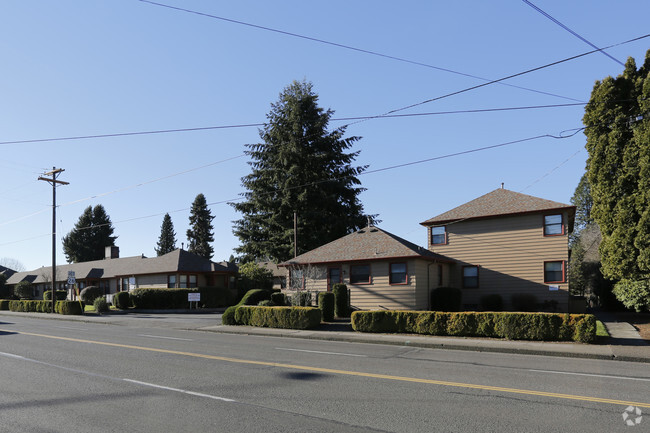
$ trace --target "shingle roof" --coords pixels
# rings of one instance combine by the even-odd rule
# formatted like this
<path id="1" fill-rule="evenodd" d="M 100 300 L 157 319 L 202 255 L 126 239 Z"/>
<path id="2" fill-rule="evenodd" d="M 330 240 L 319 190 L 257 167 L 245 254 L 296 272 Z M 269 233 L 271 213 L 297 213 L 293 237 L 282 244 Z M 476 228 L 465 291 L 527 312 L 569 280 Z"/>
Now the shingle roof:
<path id="1" fill-rule="evenodd" d="M 539 212 L 562 209 L 569 209 L 572 218 L 575 211 L 575 206 L 531 196 L 501 188 L 493 191 L 457 207 L 425 221 L 419 224 L 427 226 L 429 225 L 440 224 L 452 221 L 524 213 Z"/>
<path id="2" fill-rule="evenodd" d="M 230 263 L 216 263 L 202 257 L 181 249 L 178 249 L 162 256 L 150 258 L 140 256 L 92 261 L 57 266 L 57 281 L 65 281 L 69 271 L 74 271 L 76 279 L 104 279 L 122 276 L 140 275 L 173 272 L 237 272 Z M 14 274 L 8 279 L 7 284 L 15 284 L 26 279 L 34 283 L 45 283 L 51 279 L 51 267 L 43 267 L 36 270 Z"/>
<path id="3" fill-rule="evenodd" d="M 406 258 L 410 257 L 449 262 L 454 261 L 426 249 L 376 227 L 370 226 L 340 238 L 285 262 L 281 263 L 280 266 L 296 264 L 342 262 L 396 258 Z"/>

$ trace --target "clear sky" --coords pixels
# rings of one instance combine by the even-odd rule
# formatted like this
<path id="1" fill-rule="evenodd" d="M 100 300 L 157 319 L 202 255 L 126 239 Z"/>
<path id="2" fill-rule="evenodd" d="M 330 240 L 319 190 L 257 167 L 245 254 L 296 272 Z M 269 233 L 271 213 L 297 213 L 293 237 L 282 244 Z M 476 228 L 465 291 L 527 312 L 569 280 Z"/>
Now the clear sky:
<path id="1" fill-rule="evenodd" d="M 57 238 L 69 232 L 87 206 L 101 203 L 111 217 L 122 256 L 153 255 L 164 213 L 170 212 L 179 244 L 186 243 L 190 205 L 197 194 L 204 193 L 214 216 L 214 261 L 228 259 L 239 241 L 232 233 L 232 221 L 240 217 L 227 203 L 241 196 L 241 177 L 249 173 L 244 144 L 260 141 L 257 126 L 196 131 L 26 143 L 7 143 L 17 141 L 261 123 L 282 89 L 294 80 L 312 81 L 322 107 L 334 109 L 336 119 L 381 114 L 485 83 L 476 77 L 497 79 L 588 52 L 592 47 L 523 1 L 274 1 L 158 0 L 168 5 L 421 63 L 415 64 L 136 0 L 5 0 L 0 3 L 0 178 L 0 256 L 19 260 L 29 270 L 51 264 L 51 186 L 36 179 L 54 166 L 66 169 L 59 178 L 71 184 L 57 188 Z M 372 170 L 540 136 L 558 136 L 581 126 L 584 105 L 563 105 L 586 103 L 596 80 L 623 72 L 620 63 L 598 52 L 504 81 L 526 89 L 494 84 L 403 110 L 398 114 L 465 112 L 375 119 L 349 125 L 346 135 L 360 136 L 358 164 Z M 582 132 L 570 138 L 545 137 L 477 152 L 359 176 L 366 190 L 360 197 L 368 214 L 379 214 L 382 228 L 421 245 L 426 245 L 426 229 L 418 223 L 500 187 L 568 204 L 584 169 L 587 156 Z M 536 6 L 597 47 L 610 46 L 650 33 L 648 0 L 562 2 L 534 0 Z M 608 49 L 607 53 L 623 63 L 630 56 L 642 65 L 650 37 Z M 550 105 L 564 106 L 481 112 L 466 111 Z M 60 241 L 56 262 L 65 263 Z M 332 121 L 333 128 L 352 121 Z"/>

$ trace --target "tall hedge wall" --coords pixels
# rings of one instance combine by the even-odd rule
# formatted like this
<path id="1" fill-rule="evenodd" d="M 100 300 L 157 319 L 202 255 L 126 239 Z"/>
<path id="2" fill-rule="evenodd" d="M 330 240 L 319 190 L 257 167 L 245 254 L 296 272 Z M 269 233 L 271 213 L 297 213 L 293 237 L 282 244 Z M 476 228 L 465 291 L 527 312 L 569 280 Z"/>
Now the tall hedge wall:
<path id="1" fill-rule="evenodd" d="M 275 307 L 245 306 L 237 306 L 234 312 L 234 324 L 262 327 L 282 328 L 291 329 L 307 329 L 314 328 L 320 325 L 321 321 L 321 313 L 320 309 L 311 307 Z"/>

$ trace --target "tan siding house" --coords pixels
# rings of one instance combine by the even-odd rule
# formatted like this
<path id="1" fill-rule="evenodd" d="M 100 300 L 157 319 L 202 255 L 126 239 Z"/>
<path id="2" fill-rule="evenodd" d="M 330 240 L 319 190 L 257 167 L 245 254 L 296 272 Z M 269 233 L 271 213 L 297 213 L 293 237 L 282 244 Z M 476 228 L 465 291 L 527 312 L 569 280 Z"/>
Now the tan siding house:
<path id="1" fill-rule="evenodd" d="M 483 296 L 491 294 L 501 294 L 506 309 L 512 309 L 512 295 L 524 293 L 534 295 L 541 309 L 567 311 L 569 298 L 567 274 L 568 258 L 568 235 L 572 230 L 575 207 L 502 189 L 498 189 L 492 192 L 422 223 L 428 228 L 428 249 L 457 261 L 451 270 L 449 285 L 463 289 L 463 305 L 467 309 L 477 309 Z"/>
<path id="2" fill-rule="evenodd" d="M 360 309 L 391 309 L 426 310 L 429 305 L 429 293 L 431 289 L 439 286 L 438 272 L 442 269 L 445 274 L 449 276 L 451 261 L 444 257 L 373 226 L 370 226 L 329 243 L 279 265 L 287 269 L 288 292 L 298 288 L 314 291 L 328 291 L 337 283 L 345 283 L 349 289 L 351 306 Z"/>

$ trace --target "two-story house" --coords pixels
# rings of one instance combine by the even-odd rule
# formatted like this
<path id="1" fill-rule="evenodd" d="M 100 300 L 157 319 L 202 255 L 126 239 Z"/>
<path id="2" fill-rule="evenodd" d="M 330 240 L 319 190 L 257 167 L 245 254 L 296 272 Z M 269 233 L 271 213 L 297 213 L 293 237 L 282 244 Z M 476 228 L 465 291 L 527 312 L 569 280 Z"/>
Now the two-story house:
<path id="1" fill-rule="evenodd" d="M 421 223 L 427 228 L 429 250 L 453 259 L 456 263 L 451 269 L 450 286 L 462 288 L 464 308 L 471 310 L 478 308 L 481 297 L 490 294 L 501 294 L 506 309 L 512 308 L 512 296 L 518 294 L 532 294 L 542 309 L 550 310 L 567 311 L 569 299 L 567 271 L 569 257 L 568 236 L 573 229 L 575 206 L 543 199 L 500 188 Z"/>

